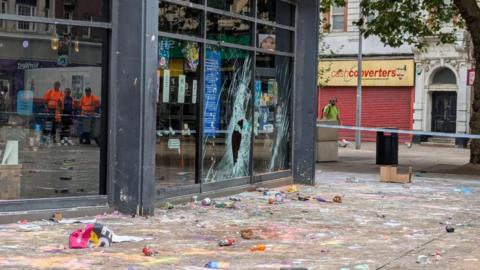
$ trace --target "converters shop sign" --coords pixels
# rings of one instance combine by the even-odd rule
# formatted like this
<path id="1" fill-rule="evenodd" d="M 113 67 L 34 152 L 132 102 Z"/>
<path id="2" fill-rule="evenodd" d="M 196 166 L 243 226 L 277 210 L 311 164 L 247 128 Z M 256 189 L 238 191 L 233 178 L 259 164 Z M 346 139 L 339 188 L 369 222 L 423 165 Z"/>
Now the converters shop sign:
<path id="1" fill-rule="evenodd" d="M 413 60 L 367 60 L 362 62 L 362 86 L 414 86 L 415 79 L 414 76 L 414 64 Z M 357 61 L 341 61 L 321 60 L 319 67 L 318 84 L 322 86 L 357 86 L 358 74 Z"/>

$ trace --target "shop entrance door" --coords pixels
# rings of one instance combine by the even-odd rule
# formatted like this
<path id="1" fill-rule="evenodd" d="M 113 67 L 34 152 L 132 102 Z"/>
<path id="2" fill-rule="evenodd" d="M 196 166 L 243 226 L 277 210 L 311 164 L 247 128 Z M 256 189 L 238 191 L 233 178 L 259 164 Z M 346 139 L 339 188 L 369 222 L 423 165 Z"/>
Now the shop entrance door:
<path id="1" fill-rule="evenodd" d="M 432 93 L 432 131 L 435 132 L 456 133 L 456 122 L 457 100 L 457 96 L 456 92 L 442 92 L 438 91 Z"/>

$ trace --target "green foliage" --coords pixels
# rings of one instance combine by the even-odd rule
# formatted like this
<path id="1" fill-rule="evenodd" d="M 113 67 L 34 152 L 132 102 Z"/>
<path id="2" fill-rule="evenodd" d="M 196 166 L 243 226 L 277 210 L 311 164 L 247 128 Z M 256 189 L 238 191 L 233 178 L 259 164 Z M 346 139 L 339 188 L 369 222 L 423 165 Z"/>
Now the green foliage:
<path id="1" fill-rule="evenodd" d="M 362 16 L 355 24 L 359 26 L 365 37 L 372 35 L 378 36 L 383 43 L 393 47 L 398 47 L 404 44 L 409 44 L 421 48 L 425 47 L 426 43 L 425 37 L 436 37 L 440 43 L 451 43 L 455 41 L 455 33 L 460 29 L 464 27 L 464 22 L 460 18 L 458 10 L 454 3 L 448 0 L 361 0 L 360 9 Z M 322 6 L 321 11 L 328 12 L 329 8 L 332 4 L 341 5 L 345 5 L 345 0 L 320 0 Z"/>

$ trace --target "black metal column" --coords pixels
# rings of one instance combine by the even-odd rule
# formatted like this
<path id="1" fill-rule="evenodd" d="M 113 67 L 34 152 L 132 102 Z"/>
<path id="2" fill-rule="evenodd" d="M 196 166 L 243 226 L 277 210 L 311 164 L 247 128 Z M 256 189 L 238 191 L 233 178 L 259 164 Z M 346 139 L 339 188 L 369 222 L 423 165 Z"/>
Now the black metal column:
<path id="1" fill-rule="evenodd" d="M 295 182 L 305 184 L 313 185 L 315 182 L 315 141 L 317 100 L 316 96 L 317 88 L 317 66 L 318 44 L 319 18 L 319 1 L 302 0 L 297 3 L 297 14 L 296 52 L 295 75 L 294 79 L 295 87 L 293 99 L 293 174 Z"/>
<path id="2" fill-rule="evenodd" d="M 117 0 L 112 2 L 112 31 L 111 70 L 109 104 L 109 119 L 108 168 L 107 172 L 109 201 L 111 205 L 118 208 L 122 213 L 149 215 L 153 214 L 155 197 L 155 165 L 156 95 L 157 83 L 156 74 L 158 39 L 158 0 Z"/>

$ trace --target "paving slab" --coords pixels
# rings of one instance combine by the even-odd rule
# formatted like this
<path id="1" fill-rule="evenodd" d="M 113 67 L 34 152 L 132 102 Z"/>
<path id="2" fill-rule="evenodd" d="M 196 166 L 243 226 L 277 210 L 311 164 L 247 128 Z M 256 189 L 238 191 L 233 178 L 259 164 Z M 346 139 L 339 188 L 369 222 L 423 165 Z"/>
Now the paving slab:
<path id="1" fill-rule="evenodd" d="M 480 182 L 473 177 L 458 177 L 454 179 L 429 177 L 415 177 L 411 185 L 379 183 L 378 174 L 348 173 L 317 171 L 317 186 L 297 186 L 302 197 L 312 196 L 311 200 L 299 201 L 297 193 L 287 193 L 288 187 L 275 189 L 271 192 L 248 192 L 240 194 L 234 208 L 218 208 L 214 206 L 202 206 L 200 202 L 177 205 L 172 209 L 157 209 L 155 216 L 147 218 L 113 214 L 97 216 L 97 222 L 106 225 L 117 234 L 144 237 L 153 239 L 139 242 L 118 243 L 108 248 L 73 250 L 68 248 L 68 234 L 84 225 L 80 224 L 58 224 L 47 221 L 40 221 L 23 224 L 9 224 L 0 226 L 0 261 L 1 269 L 200 269 L 209 261 L 229 262 L 231 269 L 280 269 L 284 267 L 303 267 L 307 269 L 361 270 L 370 269 L 480 269 L 480 195 Z M 286 197 L 283 203 L 269 204 L 269 199 L 274 198 L 276 191 L 285 191 Z M 233 246 L 219 248 L 218 241 L 231 238 L 237 240 Z M 159 254 L 152 257 L 143 256 L 142 249 L 146 244 Z M 253 229 L 253 239 L 241 239 L 240 230 Z M 316 196 L 329 201 L 335 196 L 342 196 L 342 203 L 321 202 L 316 200 Z M 266 245 L 266 252 L 252 252 L 249 248 L 261 244 Z M 455 233 L 446 233 L 445 225 L 455 226 Z M 216 201 L 228 202 L 230 198 L 221 198 Z M 418 262 L 419 256 L 426 256 L 426 260 Z"/>

